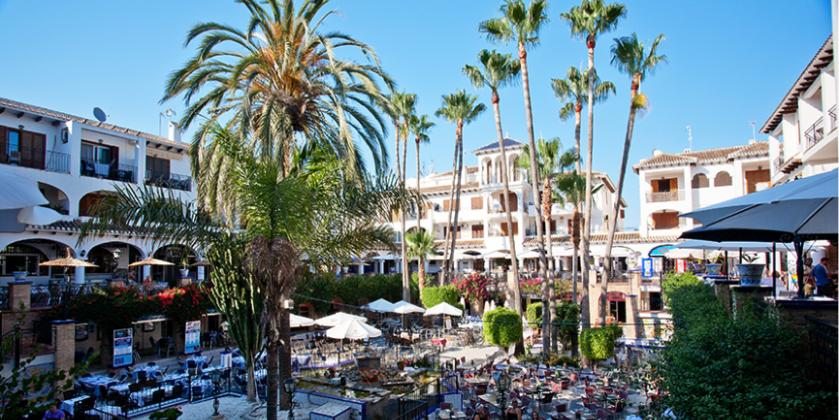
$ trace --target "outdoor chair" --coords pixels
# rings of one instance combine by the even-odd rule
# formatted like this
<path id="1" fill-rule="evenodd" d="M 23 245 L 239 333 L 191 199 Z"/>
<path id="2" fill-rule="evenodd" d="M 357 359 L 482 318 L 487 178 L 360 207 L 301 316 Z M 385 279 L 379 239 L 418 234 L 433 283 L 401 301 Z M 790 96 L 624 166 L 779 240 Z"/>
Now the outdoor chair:
<path id="1" fill-rule="evenodd" d="M 129 393 L 132 393 L 139 392 L 143 389 L 143 385 L 138 383 L 134 383 L 136 384 L 130 384 L 129 387 Z"/>
<path id="2" fill-rule="evenodd" d="M 624 407 L 625 405 L 624 400 L 618 400 L 614 405 L 610 405 L 606 407 L 605 411 L 608 413 L 612 414 L 613 417 L 617 417 L 618 413 L 622 413 L 624 411 Z"/>
<path id="3" fill-rule="evenodd" d="M 116 373 L 111 371 L 108 371 L 105 376 L 113 379 L 117 377 Z"/>
<path id="4" fill-rule="evenodd" d="M 597 419 L 600 420 L 605 420 L 606 418 L 606 411 L 598 408 L 596 411 Z"/>
<path id="5" fill-rule="evenodd" d="M 157 365 L 156 362 L 152 361 L 148 361 L 150 362 L 147 362 L 147 366 L 155 366 Z"/>
<path id="6" fill-rule="evenodd" d="M 145 388 L 153 388 L 157 387 L 157 380 L 155 379 L 149 379 L 145 384 Z"/>
<path id="7" fill-rule="evenodd" d="M 165 391 L 162 389 L 161 389 L 154 391 L 152 394 L 151 404 L 158 404 L 162 403 L 165 396 Z"/>
<path id="8" fill-rule="evenodd" d="M 177 399 L 182 397 L 183 391 L 184 386 L 180 384 L 173 386 L 172 391 L 172 399 Z"/>
<path id="9" fill-rule="evenodd" d="M 147 372 L 143 370 L 140 370 L 136 372 L 137 380 L 137 382 L 142 383 L 144 383 L 147 379 Z"/>

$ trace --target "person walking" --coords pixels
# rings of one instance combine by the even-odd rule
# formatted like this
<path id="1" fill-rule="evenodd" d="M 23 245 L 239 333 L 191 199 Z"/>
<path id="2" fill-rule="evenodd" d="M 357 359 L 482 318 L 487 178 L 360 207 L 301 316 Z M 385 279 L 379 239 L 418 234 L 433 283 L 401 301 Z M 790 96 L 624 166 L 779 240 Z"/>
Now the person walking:
<path id="1" fill-rule="evenodd" d="M 820 261 L 812 270 L 812 276 L 815 278 L 816 290 L 815 294 L 828 297 L 833 297 L 833 284 L 828 275 L 827 264 L 829 260 L 828 257 L 822 257 Z"/>

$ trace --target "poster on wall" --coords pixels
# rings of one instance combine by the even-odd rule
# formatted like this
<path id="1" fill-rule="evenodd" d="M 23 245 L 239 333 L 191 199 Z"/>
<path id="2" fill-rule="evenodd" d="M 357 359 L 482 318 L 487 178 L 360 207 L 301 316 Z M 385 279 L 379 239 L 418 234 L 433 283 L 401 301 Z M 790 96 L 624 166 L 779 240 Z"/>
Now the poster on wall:
<path id="1" fill-rule="evenodd" d="M 185 345 L 184 354 L 191 354 L 199 351 L 200 347 L 200 337 L 201 321 L 187 321 L 185 329 Z"/>
<path id="2" fill-rule="evenodd" d="M 113 331 L 114 337 L 113 367 L 118 367 L 127 366 L 132 364 L 133 328 L 127 328 L 125 329 L 118 329 Z"/>
<path id="3" fill-rule="evenodd" d="M 653 277 L 653 262 L 652 258 L 644 258 L 642 261 L 642 277 L 645 278 L 649 278 Z"/>

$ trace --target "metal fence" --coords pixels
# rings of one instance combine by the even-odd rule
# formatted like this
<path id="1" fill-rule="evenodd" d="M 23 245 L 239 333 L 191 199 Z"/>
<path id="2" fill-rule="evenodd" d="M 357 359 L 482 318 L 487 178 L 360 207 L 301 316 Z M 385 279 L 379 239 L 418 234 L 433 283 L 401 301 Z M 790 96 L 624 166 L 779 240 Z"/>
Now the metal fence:
<path id="1" fill-rule="evenodd" d="M 0 311 L 7 310 L 9 310 L 9 287 L 7 286 L 0 286 Z"/>
<path id="2" fill-rule="evenodd" d="M 809 316 L 805 316 L 808 323 L 809 343 L 810 358 L 813 362 L 813 374 L 821 383 L 823 389 L 833 392 L 837 389 L 837 357 L 839 354 L 837 347 L 837 341 L 839 337 L 837 333 L 837 326 Z"/>
<path id="3" fill-rule="evenodd" d="M 55 284 L 47 286 L 38 286 L 32 287 L 30 297 L 30 305 L 33 309 L 54 307 L 60 304 L 68 302 L 79 295 L 86 294 L 102 288 L 105 284 L 98 284 L 87 283 L 83 284 Z"/>

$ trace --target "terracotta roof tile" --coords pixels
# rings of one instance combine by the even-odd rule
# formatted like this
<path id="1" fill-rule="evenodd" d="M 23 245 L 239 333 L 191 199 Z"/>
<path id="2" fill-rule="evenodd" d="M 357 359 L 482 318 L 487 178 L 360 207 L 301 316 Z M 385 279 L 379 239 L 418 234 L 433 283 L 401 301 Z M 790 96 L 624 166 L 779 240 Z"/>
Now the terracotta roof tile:
<path id="1" fill-rule="evenodd" d="M 476 173 L 480 170 L 478 166 L 471 166 L 473 167 L 466 166 L 467 174 Z M 436 177 L 451 176 L 453 172 L 454 171 L 449 171 L 447 172 L 435 175 L 433 176 Z"/>
<path id="2" fill-rule="evenodd" d="M 494 142 L 477 149 L 473 151 L 473 153 L 480 152 L 485 152 L 493 150 L 498 149 L 500 150 L 499 141 Z M 521 147 L 525 144 L 516 140 L 509 138 L 503 138 L 505 148 L 511 147 Z"/>
<path id="3" fill-rule="evenodd" d="M 768 142 L 764 141 L 759 141 L 754 143 L 746 145 L 696 151 L 673 154 L 667 153 L 662 153 L 651 158 L 645 159 L 633 166 L 633 169 L 637 175 L 639 169 L 646 169 L 662 167 L 679 166 L 689 164 L 703 164 L 717 162 L 723 162 L 737 158 L 753 157 L 758 156 L 768 156 Z"/>
<path id="4" fill-rule="evenodd" d="M 615 232 L 614 244 L 639 243 L 647 243 L 674 242 L 678 240 L 679 235 L 651 236 L 641 236 L 640 232 Z M 571 240 L 569 235 L 552 236 L 552 244 L 557 246 L 560 245 L 571 245 Z M 606 233 L 591 234 L 591 244 L 605 244 L 608 238 Z M 535 246 L 539 243 L 536 237 L 529 237 L 524 239 L 524 246 Z"/>
<path id="5" fill-rule="evenodd" d="M 451 191 L 451 187 L 449 184 L 444 186 L 440 186 L 427 188 L 421 188 L 421 194 L 431 194 L 443 192 L 447 192 Z M 461 185 L 461 190 L 462 192 L 466 190 L 475 189 L 479 187 L 479 182 L 472 182 L 470 183 L 465 183 Z"/>
<path id="6" fill-rule="evenodd" d="M 480 248 L 484 247 L 484 240 L 482 239 L 465 240 L 461 239 L 456 239 L 455 248 L 458 249 L 476 248 Z M 436 245 L 441 246 L 445 245 L 446 241 L 438 240 L 434 242 Z"/>

